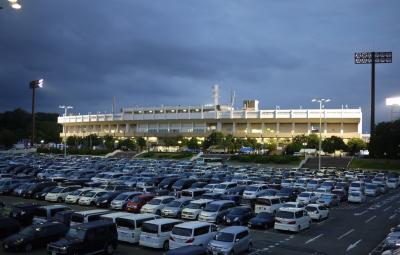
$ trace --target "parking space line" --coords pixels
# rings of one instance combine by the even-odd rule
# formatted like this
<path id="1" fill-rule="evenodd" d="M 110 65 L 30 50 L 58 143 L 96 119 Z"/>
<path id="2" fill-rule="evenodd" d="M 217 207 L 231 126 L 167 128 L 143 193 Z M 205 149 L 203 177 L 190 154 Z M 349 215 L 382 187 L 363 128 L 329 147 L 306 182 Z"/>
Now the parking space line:
<path id="1" fill-rule="evenodd" d="M 390 209 L 391 208 L 393 207 L 391 206 L 390 206 L 386 208 L 382 211 L 386 211 Z"/>
<path id="2" fill-rule="evenodd" d="M 365 210 L 360 213 L 354 213 L 354 216 L 360 216 L 368 212 L 368 210 Z"/>
<path id="3" fill-rule="evenodd" d="M 369 223 L 371 221 L 375 218 L 376 218 L 376 215 L 375 215 L 371 217 L 365 221 L 365 223 Z"/>
<path id="4" fill-rule="evenodd" d="M 305 244 L 307 244 L 323 236 L 325 234 L 321 234 L 317 236 L 313 238 L 312 238 L 305 242 Z"/>
<path id="5" fill-rule="evenodd" d="M 396 213 L 392 215 L 388 218 L 391 219 L 392 219 L 396 217 L 397 215 L 397 213 Z"/>
<path id="6" fill-rule="evenodd" d="M 339 240 L 340 240 L 354 231 L 354 229 L 351 229 L 345 233 L 337 238 Z"/>

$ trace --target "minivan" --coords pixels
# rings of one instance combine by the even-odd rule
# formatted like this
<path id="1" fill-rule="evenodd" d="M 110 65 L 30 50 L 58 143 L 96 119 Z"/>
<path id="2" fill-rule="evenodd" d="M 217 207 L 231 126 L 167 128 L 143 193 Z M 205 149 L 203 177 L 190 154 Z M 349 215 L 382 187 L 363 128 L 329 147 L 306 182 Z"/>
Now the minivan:
<path id="1" fill-rule="evenodd" d="M 202 195 L 208 191 L 207 189 L 199 188 L 194 188 L 190 189 L 187 189 L 182 191 L 181 194 L 181 198 L 185 198 L 196 199 L 200 198 Z"/>
<path id="2" fill-rule="evenodd" d="M 206 206 L 208 204 L 214 201 L 215 200 L 207 199 L 198 199 L 200 200 L 195 200 L 190 202 L 182 211 L 181 216 L 182 219 L 195 220 L 197 220 L 200 213 Z"/>
<path id="3" fill-rule="evenodd" d="M 54 215 L 58 212 L 62 211 L 71 210 L 71 209 L 66 206 L 62 205 L 49 205 L 47 206 L 42 206 L 38 208 L 37 209 L 34 214 L 32 222 L 34 224 L 38 224 L 46 222 L 51 220 Z"/>
<path id="4" fill-rule="evenodd" d="M 154 219 L 156 220 L 151 220 L 143 223 L 142 227 L 142 231 L 140 237 L 139 244 L 142 246 L 160 249 L 164 249 L 165 251 L 169 250 L 169 238 L 172 230 L 175 225 L 183 223 L 181 220 L 171 219 Z"/>
<path id="5" fill-rule="evenodd" d="M 81 211 L 80 211 L 72 213 L 70 222 L 70 226 L 73 226 L 78 224 L 85 223 L 97 220 L 99 220 L 101 215 L 108 214 L 109 212 L 108 210 L 98 209 L 95 210 Z"/>
<path id="6" fill-rule="evenodd" d="M 223 218 L 228 211 L 230 209 L 236 206 L 234 202 L 233 201 L 225 200 L 218 200 L 220 201 L 215 201 L 208 204 L 199 215 L 199 221 L 203 221 L 210 222 L 218 224 L 222 222 Z"/>
<path id="7" fill-rule="evenodd" d="M 252 241 L 248 227 L 236 226 L 231 226 L 218 231 L 213 240 L 208 244 L 207 248 L 209 253 L 214 254 L 239 254 L 247 252 L 247 253 L 251 252 L 252 248 Z"/>
<path id="8" fill-rule="evenodd" d="M 299 232 L 304 229 L 309 228 L 311 224 L 311 219 L 306 210 L 305 209 L 297 208 L 280 208 L 277 213 L 275 218 L 275 222 L 274 229 L 278 230 L 282 230 L 295 232 Z"/>
<path id="9" fill-rule="evenodd" d="M 224 182 L 219 184 L 214 188 L 213 193 L 225 194 L 230 190 L 236 187 L 237 187 L 237 183 L 233 182 Z"/>
<path id="10" fill-rule="evenodd" d="M 196 245 L 206 247 L 208 244 L 217 233 L 217 226 L 213 224 L 204 222 L 195 221 L 193 222 L 187 222 L 180 224 L 174 226 L 171 233 L 169 241 L 169 249 L 175 249 L 183 246 Z"/>
<path id="11" fill-rule="evenodd" d="M 275 215 L 277 211 L 281 207 L 283 206 L 284 202 L 280 197 L 276 196 L 264 196 L 258 198 L 255 204 L 255 213 L 266 212 L 271 213 Z"/>
<path id="12" fill-rule="evenodd" d="M 117 227 L 118 236 L 118 240 L 121 241 L 132 243 L 138 243 L 139 241 L 143 223 L 147 221 L 156 219 L 161 218 L 157 215 L 153 214 L 129 214 L 131 215 L 120 216 L 122 217 L 117 217 L 115 220 Z"/>

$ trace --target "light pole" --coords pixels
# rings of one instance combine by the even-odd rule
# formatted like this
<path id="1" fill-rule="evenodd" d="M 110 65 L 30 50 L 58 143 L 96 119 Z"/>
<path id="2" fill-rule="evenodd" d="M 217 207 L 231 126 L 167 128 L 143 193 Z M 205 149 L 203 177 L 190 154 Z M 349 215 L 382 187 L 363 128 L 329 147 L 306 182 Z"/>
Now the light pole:
<path id="1" fill-rule="evenodd" d="M 311 102 L 318 102 L 320 107 L 319 116 L 319 142 L 318 165 L 318 169 L 320 172 L 321 166 L 321 156 L 322 148 L 321 150 L 322 144 L 322 135 L 321 131 L 322 125 L 322 115 L 321 117 L 322 108 L 324 107 L 324 103 L 330 102 L 331 101 L 330 99 L 320 98 L 316 98 L 311 100 L 313 101 Z"/>
<path id="2" fill-rule="evenodd" d="M 35 138 L 35 90 L 38 88 L 42 88 L 44 80 L 42 79 L 38 79 L 40 80 L 34 80 L 30 81 L 29 86 L 30 89 L 32 89 L 32 130 L 31 143 L 31 147 L 33 147 Z"/>
<path id="3" fill-rule="evenodd" d="M 66 130 L 65 119 L 64 122 L 63 126 L 64 140 L 64 157 L 66 157 L 67 153 L 66 146 L 67 148 L 66 143 Z M 62 116 L 66 117 L 67 115 L 68 109 L 73 109 L 73 106 L 65 105 L 60 105 L 59 107 L 60 109 L 64 109 L 64 115 Z"/>

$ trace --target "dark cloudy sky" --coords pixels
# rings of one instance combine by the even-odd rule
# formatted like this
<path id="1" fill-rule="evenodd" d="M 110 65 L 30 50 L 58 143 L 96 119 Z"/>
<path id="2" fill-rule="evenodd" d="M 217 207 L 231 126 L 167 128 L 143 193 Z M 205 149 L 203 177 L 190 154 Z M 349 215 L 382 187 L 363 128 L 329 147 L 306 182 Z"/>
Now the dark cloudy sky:
<path id="1" fill-rule="evenodd" d="M 21 107 L 29 110 L 31 100 L 28 85 L 29 80 L 42 77 L 46 80 L 45 88 L 38 92 L 38 110 L 57 112 L 58 104 L 69 104 L 75 107 L 74 111 L 82 113 L 111 110 L 112 96 L 116 97 L 118 107 L 211 103 L 211 85 L 220 84 L 222 92 L 222 101 L 228 101 L 230 90 L 236 90 L 237 101 L 253 98 L 260 99 L 262 108 L 274 108 L 276 104 L 282 108 L 317 107 L 309 101 L 314 97 L 329 97 L 333 100 L 327 107 L 339 107 L 343 104 L 353 107 L 362 107 L 364 114 L 364 131 L 368 130 L 369 106 L 370 65 L 354 65 L 353 55 L 354 51 L 393 51 L 393 64 L 378 65 L 377 70 L 377 120 L 388 120 L 390 111 L 384 106 L 384 97 L 400 95 L 400 0 L 252 0 L 246 1 L 226 0 L 19 0 L 24 7 L 18 11 L 9 8 L 6 0 L 0 0 L 4 9 L 0 10 L 0 111 Z"/>

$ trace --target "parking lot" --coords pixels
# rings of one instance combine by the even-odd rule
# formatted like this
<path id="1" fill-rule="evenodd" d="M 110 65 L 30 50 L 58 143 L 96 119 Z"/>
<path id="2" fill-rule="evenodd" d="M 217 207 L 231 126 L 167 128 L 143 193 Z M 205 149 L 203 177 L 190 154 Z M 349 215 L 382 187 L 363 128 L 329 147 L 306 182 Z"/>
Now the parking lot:
<path id="1" fill-rule="evenodd" d="M 387 193 L 374 197 L 367 197 L 367 201 L 360 204 L 354 204 L 346 202 L 341 202 L 340 205 L 330 208 L 329 218 L 321 221 L 313 221 L 310 228 L 303 230 L 299 233 L 294 233 L 278 231 L 272 228 L 266 229 L 251 229 L 251 235 L 253 242 L 253 249 L 250 254 L 345 254 L 368 254 L 384 239 L 390 228 L 399 223 L 400 207 L 400 195 L 397 189 L 390 189 Z M 141 247 L 142 246 L 123 243 L 119 243 L 118 247 L 115 254 L 163 254 L 163 251 Z M 49 202 L 23 198 L 9 195 L 7 196 L 1 195 L 0 199 L 5 205 L 10 207 L 14 204 L 32 202 L 38 202 L 42 204 L 56 204 Z M 73 211 L 80 211 L 93 209 L 93 207 L 74 205 L 68 205 Z M 47 250 L 43 249 L 34 250 L 31 254 L 45 254 Z M 276 171 L 283 172 L 282 168 Z M 114 162 L 113 165 L 119 165 Z M 3 251 L 4 254 L 9 254 Z"/>

